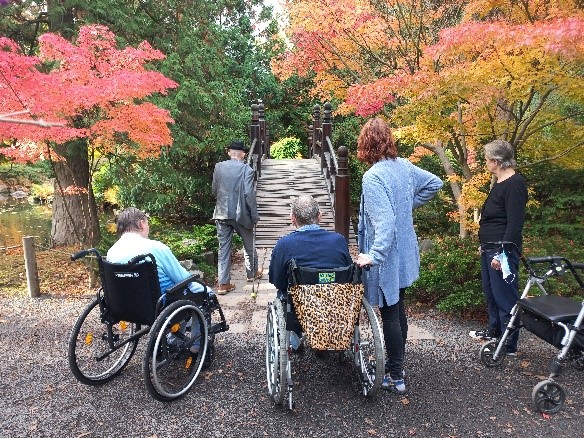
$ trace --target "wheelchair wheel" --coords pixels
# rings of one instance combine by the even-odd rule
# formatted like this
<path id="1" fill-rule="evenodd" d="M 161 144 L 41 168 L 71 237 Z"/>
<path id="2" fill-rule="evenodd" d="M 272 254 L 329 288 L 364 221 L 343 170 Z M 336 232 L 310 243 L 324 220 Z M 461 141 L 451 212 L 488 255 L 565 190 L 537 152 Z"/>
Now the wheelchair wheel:
<path id="1" fill-rule="evenodd" d="M 500 351 L 499 355 L 496 360 L 493 357 L 496 351 L 498 344 L 498 340 L 493 340 L 488 342 L 483 345 L 480 351 L 480 358 L 482 363 L 487 367 L 497 367 L 502 365 L 505 361 L 507 348 L 503 345 Z"/>
<path id="2" fill-rule="evenodd" d="M 378 319 L 372 307 L 367 300 L 363 297 L 358 325 L 355 327 L 352 353 L 355 366 L 362 386 L 363 394 L 368 397 L 374 397 L 378 392 L 383 380 L 385 368 L 385 353 L 383 340 L 381 334 L 381 330 Z"/>
<path id="3" fill-rule="evenodd" d="M 209 336 L 206 320 L 201 311 L 192 301 L 182 300 L 173 303 L 166 307 L 157 318 L 151 329 L 147 348 L 143 361 L 143 370 L 146 386 L 151 395 L 159 401 L 172 401 L 184 395 L 194 383 L 200 372 L 207 352 Z M 190 353 L 190 347 L 199 343 L 199 353 Z M 200 334 L 194 327 L 200 327 Z M 188 328 L 190 322 L 190 331 Z"/>
<path id="4" fill-rule="evenodd" d="M 206 353 L 203 361 L 202 368 L 202 369 L 206 369 L 210 367 L 211 367 L 212 364 L 215 357 L 215 352 L 214 335 L 210 334 L 208 338 L 208 343 Z"/>
<path id="5" fill-rule="evenodd" d="M 553 414 L 560 411 L 565 401 L 565 392 L 562 386 L 551 380 L 545 380 L 538 383 L 534 388 L 532 392 L 532 401 L 536 409 L 543 413 L 549 414 Z"/>
<path id="6" fill-rule="evenodd" d="M 285 317 L 282 302 L 277 298 L 268 308 L 268 312 L 266 324 L 266 374 L 268 386 L 268 394 L 275 404 L 280 405 L 283 403 L 285 392 L 287 364 L 287 355 L 285 343 L 285 337 L 286 333 L 285 324 Z"/>
<path id="7" fill-rule="evenodd" d="M 128 340 L 135 332 L 135 324 L 121 321 L 111 326 L 112 331 L 108 334 L 108 325 L 102 322 L 100 304 L 101 297 L 91 302 L 84 310 L 76 322 L 70 334 L 68 345 L 68 360 L 71 371 L 77 380 L 84 384 L 95 386 L 106 383 L 118 375 L 128 363 L 133 355 L 139 338 Z"/>

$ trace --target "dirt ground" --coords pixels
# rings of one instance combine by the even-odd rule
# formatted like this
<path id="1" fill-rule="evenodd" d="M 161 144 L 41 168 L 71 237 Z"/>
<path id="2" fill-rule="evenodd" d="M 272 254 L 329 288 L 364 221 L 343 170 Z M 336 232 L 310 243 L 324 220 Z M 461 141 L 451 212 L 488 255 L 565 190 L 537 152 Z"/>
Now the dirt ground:
<path id="1" fill-rule="evenodd" d="M 170 403 L 156 402 L 146 390 L 142 377 L 141 360 L 145 340 L 140 343 L 135 356 L 121 375 L 104 386 L 90 387 L 78 383 L 69 371 L 67 360 L 68 334 L 89 297 L 66 298 L 45 296 L 33 300 L 21 295 L 3 298 L 0 302 L 0 349 L 4 352 L 0 370 L 0 435 L 10 437 L 174 437 L 179 436 L 220 437 L 296 436 L 301 437 L 344 436 L 367 437 L 581 437 L 584 418 L 584 373 L 568 366 L 560 380 L 568 396 L 563 411 L 550 417 L 535 411 L 531 403 L 531 392 L 534 385 L 546 377 L 548 362 L 557 351 L 528 334 L 522 337 L 519 357 L 507 360 L 502 368 L 484 368 L 479 359 L 480 344 L 466 336 L 474 322 L 445 319 L 434 313 L 411 314 L 411 321 L 437 335 L 436 341 L 409 342 L 406 370 L 407 396 L 383 392 L 376 399 L 366 399 L 361 395 L 353 367 L 333 356 L 322 360 L 309 351 L 293 360 L 296 410 L 274 406 L 266 394 L 264 335 L 226 332 L 217 337 L 215 363 L 202 374 L 190 392 L 180 400 Z"/>

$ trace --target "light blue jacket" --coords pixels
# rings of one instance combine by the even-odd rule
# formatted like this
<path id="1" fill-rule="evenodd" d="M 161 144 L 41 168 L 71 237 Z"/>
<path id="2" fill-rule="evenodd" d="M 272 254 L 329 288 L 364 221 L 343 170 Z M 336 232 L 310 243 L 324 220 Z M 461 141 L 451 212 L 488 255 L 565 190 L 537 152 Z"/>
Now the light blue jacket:
<path id="1" fill-rule="evenodd" d="M 388 306 L 395 304 L 399 301 L 399 289 L 408 287 L 419 277 L 419 248 L 413 224 L 413 210 L 431 200 L 444 183 L 436 176 L 414 165 L 406 159 L 384 159 L 376 163 L 363 175 L 361 200 L 358 231 L 359 251 L 371 257 L 373 265 L 369 271 L 364 271 L 363 280 L 367 299 L 373 305 L 383 306 L 381 290 Z"/>
<path id="2" fill-rule="evenodd" d="M 185 279 L 191 274 L 182 267 L 168 246 L 158 241 L 145 238 L 134 232 L 125 232 L 119 239 L 108 251 L 106 258 L 110 263 L 126 263 L 131 259 L 137 256 L 149 253 L 153 255 L 156 261 L 161 292 L 163 294 L 171 287 Z M 190 283 L 189 288 L 192 292 L 197 293 L 204 291 L 204 288 L 198 283 Z"/>

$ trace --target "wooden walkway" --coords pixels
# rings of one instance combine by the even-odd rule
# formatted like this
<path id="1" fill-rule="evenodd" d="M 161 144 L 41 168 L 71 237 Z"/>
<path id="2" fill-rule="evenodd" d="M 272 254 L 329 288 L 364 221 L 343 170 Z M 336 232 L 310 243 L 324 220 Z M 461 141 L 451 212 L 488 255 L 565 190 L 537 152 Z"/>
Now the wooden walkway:
<path id="1" fill-rule="evenodd" d="M 334 217 L 331 204 L 324 177 L 321 173 L 319 163 L 314 159 L 299 159 L 281 160 L 267 159 L 262 162 L 262 174 L 257 183 L 257 198 L 260 220 L 256 229 L 256 247 L 261 248 L 272 248 L 279 238 L 295 230 L 290 221 L 290 206 L 293 198 L 301 194 L 308 194 L 313 196 L 319 203 L 323 217 L 320 226 L 334 232 Z"/>

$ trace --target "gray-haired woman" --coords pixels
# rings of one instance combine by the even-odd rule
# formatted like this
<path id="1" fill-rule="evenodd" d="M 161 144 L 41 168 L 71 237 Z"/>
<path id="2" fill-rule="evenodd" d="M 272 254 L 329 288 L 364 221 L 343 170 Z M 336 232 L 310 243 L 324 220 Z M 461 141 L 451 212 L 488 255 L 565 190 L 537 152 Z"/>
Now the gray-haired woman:
<path id="1" fill-rule="evenodd" d="M 526 181 L 515 169 L 514 149 L 507 141 L 496 140 L 484 145 L 484 151 L 487 169 L 496 176 L 496 181 L 483 205 L 479 225 L 479 238 L 481 245 L 481 269 L 482 285 L 488 309 L 488 328 L 484 330 L 470 331 L 469 336 L 483 340 L 498 338 L 504 332 L 511 315 L 511 311 L 519 296 L 518 274 L 519 256 L 517 249 L 521 250 L 522 242 L 522 233 L 528 196 Z M 518 330 L 507 341 L 507 355 L 515 356 L 517 350 Z M 512 242 L 516 245 L 496 245 L 491 242 Z"/>

